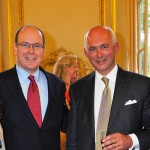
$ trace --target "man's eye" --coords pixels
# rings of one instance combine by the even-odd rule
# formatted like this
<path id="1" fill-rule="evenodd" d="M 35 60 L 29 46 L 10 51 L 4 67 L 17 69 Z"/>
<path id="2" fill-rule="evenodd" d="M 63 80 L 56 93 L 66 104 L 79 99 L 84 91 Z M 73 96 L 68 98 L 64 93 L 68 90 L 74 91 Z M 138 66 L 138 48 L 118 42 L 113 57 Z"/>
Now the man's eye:
<path id="1" fill-rule="evenodd" d="M 90 46 L 89 51 L 95 51 L 97 49 L 95 47 L 91 47 Z"/>
<path id="2" fill-rule="evenodd" d="M 107 45 L 103 45 L 99 47 L 101 48 L 99 49 L 103 50 L 109 48 L 109 46 Z"/>
<path id="3" fill-rule="evenodd" d="M 42 48 L 43 46 L 39 44 L 34 44 L 34 48 Z"/>
<path id="4" fill-rule="evenodd" d="M 19 44 L 24 47 L 29 47 L 30 44 L 26 43 L 21 43 L 23 44 Z"/>
<path id="5" fill-rule="evenodd" d="M 34 47 L 37 48 L 41 48 L 42 46 L 38 44 L 34 44 Z"/>

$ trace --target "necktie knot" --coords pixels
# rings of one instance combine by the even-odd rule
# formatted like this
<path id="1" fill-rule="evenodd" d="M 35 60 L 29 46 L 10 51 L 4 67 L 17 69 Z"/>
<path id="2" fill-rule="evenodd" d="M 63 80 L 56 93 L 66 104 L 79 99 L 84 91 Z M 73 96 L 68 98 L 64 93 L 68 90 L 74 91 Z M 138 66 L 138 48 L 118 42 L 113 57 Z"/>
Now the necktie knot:
<path id="1" fill-rule="evenodd" d="M 30 80 L 30 85 L 32 88 L 32 89 L 34 93 L 37 87 L 38 89 L 37 84 L 38 83 L 36 83 L 33 75 L 31 75 L 27 78 Z"/>
<path id="2" fill-rule="evenodd" d="M 34 77 L 35 76 L 31 75 L 27 78 L 32 82 L 36 81 L 34 79 Z"/>
<path id="3" fill-rule="evenodd" d="M 109 80 L 107 77 L 102 77 L 102 81 L 104 82 L 105 86 L 108 86 Z"/>

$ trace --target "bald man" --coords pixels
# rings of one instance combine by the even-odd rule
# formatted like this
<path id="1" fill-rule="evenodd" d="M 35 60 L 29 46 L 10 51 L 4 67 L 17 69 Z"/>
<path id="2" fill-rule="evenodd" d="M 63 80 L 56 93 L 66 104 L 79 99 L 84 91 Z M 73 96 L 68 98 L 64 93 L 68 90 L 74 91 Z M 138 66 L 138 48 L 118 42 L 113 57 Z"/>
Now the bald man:
<path id="1" fill-rule="evenodd" d="M 67 150 L 100 150 L 96 149 L 97 143 L 101 144 L 101 149 L 108 150 L 125 150 L 127 149 L 146 150 L 150 149 L 150 82 L 150 78 L 130 72 L 125 71 L 118 66 L 115 60 L 116 55 L 119 49 L 119 44 L 116 40 L 115 35 L 111 28 L 104 26 L 95 26 L 88 31 L 85 35 L 84 44 L 85 46 L 84 51 L 86 56 L 89 60 L 91 64 L 96 70 L 90 74 L 79 80 L 70 87 L 71 106 L 68 123 L 67 140 Z M 107 121 L 108 125 L 105 131 L 101 129 L 99 130 L 103 133 L 105 133 L 101 140 L 96 138 L 97 133 L 97 129 L 104 121 L 106 113 L 102 112 L 103 120 L 98 121 L 100 108 L 101 108 L 101 99 L 102 95 L 105 85 L 102 80 L 103 76 L 109 80 L 108 85 L 110 89 L 111 93 L 111 107 L 109 121 Z"/>

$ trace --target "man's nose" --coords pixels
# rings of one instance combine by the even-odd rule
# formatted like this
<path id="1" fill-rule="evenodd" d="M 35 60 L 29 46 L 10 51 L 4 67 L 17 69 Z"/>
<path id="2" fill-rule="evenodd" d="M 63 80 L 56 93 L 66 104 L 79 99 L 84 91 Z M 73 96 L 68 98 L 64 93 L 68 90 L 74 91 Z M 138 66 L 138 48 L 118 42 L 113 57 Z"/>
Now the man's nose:
<path id="1" fill-rule="evenodd" d="M 103 55 L 103 51 L 99 48 L 97 50 L 97 56 L 100 57 Z"/>
<path id="2" fill-rule="evenodd" d="M 29 52 L 34 52 L 34 47 L 32 43 L 29 47 Z"/>

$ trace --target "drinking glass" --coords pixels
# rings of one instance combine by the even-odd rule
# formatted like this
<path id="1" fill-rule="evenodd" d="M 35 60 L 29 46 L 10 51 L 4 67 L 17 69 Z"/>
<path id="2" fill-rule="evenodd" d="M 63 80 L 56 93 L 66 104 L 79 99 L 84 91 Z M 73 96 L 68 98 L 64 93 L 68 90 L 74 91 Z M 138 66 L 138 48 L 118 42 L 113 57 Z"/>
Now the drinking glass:
<path id="1" fill-rule="evenodd" d="M 102 150 L 102 148 L 101 143 L 102 145 L 102 139 L 106 137 L 106 131 L 101 131 L 97 133 L 96 138 L 96 150 Z"/>

